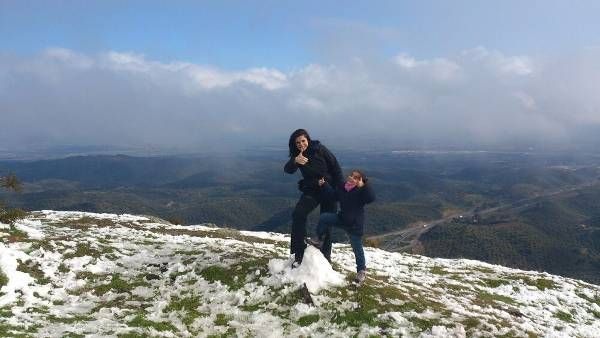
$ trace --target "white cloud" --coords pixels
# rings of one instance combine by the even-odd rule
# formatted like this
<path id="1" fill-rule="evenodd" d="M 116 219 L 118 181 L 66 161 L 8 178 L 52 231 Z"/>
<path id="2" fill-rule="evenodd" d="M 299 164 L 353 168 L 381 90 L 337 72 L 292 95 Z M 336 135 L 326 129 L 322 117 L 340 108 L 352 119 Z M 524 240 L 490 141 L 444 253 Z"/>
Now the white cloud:
<path id="1" fill-rule="evenodd" d="M 526 93 L 522 92 L 515 92 L 513 95 L 522 103 L 524 107 L 531 110 L 536 109 L 536 104 L 535 99 Z"/>
<path id="2" fill-rule="evenodd" d="M 265 68 L 254 68 L 241 72 L 229 72 L 220 70 L 214 67 L 197 65 L 195 64 L 184 62 L 162 63 L 154 61 L 148 61 L 143 55 L 127 53 L 110 52 L 106 54 L 107 67 L 115 70 L 144 73 L 154 77 L 157 81 L 164 80 L 171 82 L 163 77 L 179 77 L 191 79 L 198 87 L 198 89 L 209 89 L 227 87 L 237 82 L 245 82 L 257 85 L 269 90 L 280 89 L 286 85 L 286 75 L 277 70 Z"/>
<path id="3" fill-rule="evenodd" d="M 522 76 L 531 75 L 534 71 L 534 64 L 530 57 L 524 56 L 507 56 L 497 51 L 489 50 L 483 47 L 478 47 L 473 49 L 467 50 L 462 53 L 465 59 L 480 63 L 487 68 L 500 74 L 504 74 Z"/>
<path id="4" fill-rule="evenodd" d="M 77 53 L 71 50 L 63 48 L 48 48 L 42 53 L 50 59 L 54 59 L 61 62 L 68 64 L 73 67 L 83 69 L 90 68 L 94 65 L 94 61 L 92 58 L 82 54 Z"/>
<path id="5" fill-rule="evenodd" d="M 481 144 L 509 144 L 516 139 L 532 140 L 555 139 L 559 142 L 575 132 L 580 125 L 600 123 L 600 100 L 596 94 L 600 76 L 600 50 L 592 49 L 557 58 L 536 59 L 528 56 L 511 56 L 479 47 L 454 55 L 420 60 L 403 52 L 389 60 L 358 58 L 339 64 L 314 64 L 289 72 L 268 68 L 254 68 L 238 71 L 180 61 L 158 62 L 136 53 L 110 52 L 98 55 L 86 55 L 66 49 L 54 48 L 30 57 L 18 59 L 0 55 L 0 109 L 3 119 L 13 121 L 14 129 L 0 135 L 0 143 L 13 145 L 44 144 L 147 144 L 194 147 L 199 144 L 245 143 L 284 139 L 291 130 L 301 126 L 338 142 L 368 137 L 398 144 L 437 142 Z"/>
<path id="6" fill-rule="evenodd" d="M 396 56 L 394 60 L 396 64 L 405 70 L 413 72 L 418 72 L 418 75 L 427 77 L 433 80 L 441 82 L 456 80 L 460 75 L 461 68 L 460 65 L 453 61 L 443 58 L 437 58 L 429 60 L 417 60 L 405 53 L 401 53 Z"/>

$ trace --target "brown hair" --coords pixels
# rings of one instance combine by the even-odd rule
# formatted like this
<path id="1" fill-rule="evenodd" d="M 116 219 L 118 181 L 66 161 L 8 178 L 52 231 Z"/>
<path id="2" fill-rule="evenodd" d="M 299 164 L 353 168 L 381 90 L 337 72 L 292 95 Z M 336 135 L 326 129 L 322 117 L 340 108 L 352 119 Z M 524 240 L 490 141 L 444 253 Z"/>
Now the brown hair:
<path id="1" fill-rule="evenodd" d="M 362 179 L 363 182 L 366 183 L 367 183 L 368 179 L 364 172 L 358 169 L 353 169 L 352 171 L 351 169 L 351 174 L 356 173 L 358 173 Z"/>
<path id="2" fill-rule="evenodd" d="M 305 129 L 297 129 L 290 135 L 289 142 L 289 157 L 293 157 L 297 156 L 300 152 L 297 148 L 295 144 L 296 137 L 297 138 L 301 136 L 305 136 L 310 144 L 311 140 L 311 139 L 308 133 Z"/>

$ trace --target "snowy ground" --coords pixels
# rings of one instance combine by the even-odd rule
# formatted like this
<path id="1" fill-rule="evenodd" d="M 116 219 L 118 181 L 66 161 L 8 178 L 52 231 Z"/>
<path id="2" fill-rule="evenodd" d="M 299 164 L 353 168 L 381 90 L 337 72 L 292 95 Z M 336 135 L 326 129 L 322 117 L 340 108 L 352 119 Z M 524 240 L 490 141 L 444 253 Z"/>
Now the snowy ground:
<path id="1" fill-rule="evenodd" d="M 208 226 L 174 226 L 158 219 L 128 215 L 41 211 L 20 222 L 12 229 L 0 223 L 0 336 L 71 337 L 82 336 L 163 337 L 232 336 L 272 337 L 293 336 L 331 337 L 368 336 L 447 337 L 481 336 L 526 337 L 546 336 L 559 337 L 600 337 L 600 286 L 542 273 L 516 270 L 469 260 L 434 259 L 365 248 L 370 275 L 365 284 L 358 289 L 349 282 L 354 276 L 354 258 L 348 245 L 334 245 L 333 269 L 314 248 L 308 248 L 302 267 L 291 271 L 288 253 L 288 238 L 280 234 L 244 232 Z M 316 305 L 308 305 L 299 289 L 305 282 Z"/>

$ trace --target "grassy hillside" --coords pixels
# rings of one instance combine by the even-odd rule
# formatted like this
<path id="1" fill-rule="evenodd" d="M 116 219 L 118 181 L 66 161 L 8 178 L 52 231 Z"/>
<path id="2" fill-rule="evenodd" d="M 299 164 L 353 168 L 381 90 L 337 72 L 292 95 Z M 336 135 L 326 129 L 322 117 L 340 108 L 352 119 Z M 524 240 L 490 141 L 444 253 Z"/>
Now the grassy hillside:
<path id="1" fill-rule="evenodd" d="M 564 196 L 543 200 L 516 214 L 505 217 L 506 221 L 498 224 L 488 224 L 485 219 L 478 224 L 455 223 L 437 227 L 420 238 L 427 255 L 439 257 L 464 257 L 527 269 L 533 269 L 580 278 L 596 283 L 600 283 L 600 246 L 598 242 L 600 235 L 599 219 L 600 201 L 600 188 L 592 187 Z"/>
<path id="2" fill-rule="evenodd" d="M 576 280 L 540 273 L 516 270 L 474 261 L 435 259 L 366 248 L 370 276 L 360 289 L 348 282 L 354 277 L 354 258 L 348 245 L 334 246 L 333 269 L 315 248 L 308 248 L 302 267 L 292 270 L 287 254 L 289 238 L 279 234 L 244 232 L 210 226 L 175 226 L 158 219 L 141 216 L 48 211 L 33 213 L 29 218 L 18 222 L 14 229 L 0 224 L 0 335 L 25 337 L 44 336 L 79 337 L 89 335 L 128 337 L 149 337 L 200 336 L 215 337 L 252 336 L 271 337 L 294 336 L 332 337 L 362 336 L 461 337 L 467 336 L 520 337 L 565 336 L 594 337 L 600 329 L 600 287 Z M 307 285 L 309 292 L 301 292 L 303 283 Z"/>

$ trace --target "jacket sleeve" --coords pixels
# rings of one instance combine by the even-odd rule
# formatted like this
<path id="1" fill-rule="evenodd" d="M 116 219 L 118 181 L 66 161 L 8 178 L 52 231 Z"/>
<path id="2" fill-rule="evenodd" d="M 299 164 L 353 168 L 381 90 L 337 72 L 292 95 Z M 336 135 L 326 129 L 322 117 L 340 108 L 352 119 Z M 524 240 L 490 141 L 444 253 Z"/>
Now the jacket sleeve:
<path id="1" fill-rule="evenodd" d="M 373 190 L 369 183 L 365 184 L 361 190 L 361 199 L 362 203 L 367 204 L 372 203 L 376 198 Z"/>
<path id="2" fill-rule="evenodd" d="M 328 167 L 328 172 L 332 178 L 332 185 L 336 187 L 343 183 L 343 177 L 341 169 L 339 164 L 336 158 L 325 146 L 321 145 L 322 153 Z"/>
<path id="3" fill-rule="evenodd" d="M 290 174 L 291 174 L 295 173 L 298 169 L 298 167 L 296 163 L 295 162 L 295 158 L 293 157 L 291 157 L 286 163 L 284 167 L 284 172 Z"/>

